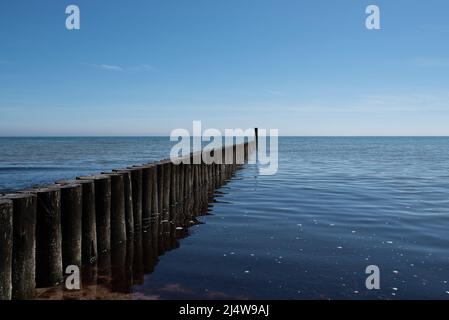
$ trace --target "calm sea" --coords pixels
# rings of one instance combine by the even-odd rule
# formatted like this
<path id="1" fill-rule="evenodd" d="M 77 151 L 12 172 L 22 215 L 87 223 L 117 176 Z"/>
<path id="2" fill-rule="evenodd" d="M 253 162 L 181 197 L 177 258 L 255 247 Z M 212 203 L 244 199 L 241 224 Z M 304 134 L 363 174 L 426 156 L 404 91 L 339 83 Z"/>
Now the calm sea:
<path id="1" fill-rule="evenodd" d="M 404 299 L 424 298 L 449 299 L 449 138 L 287 138 L 279 138 L 279 172 L 273 176 L 260 176 L 256 165 L 247 165 L 225 186 L 217 190 L 210 204 L 208 215 L 197 218 L 200 223 L 190 228 L 188 236 L 177 240 L 173 248 L 154 260 L 154 271 L 145 275 L 143 284 L 134 286 L 128 298 L 197 299 L 243 298 L 260 299 Z M 167 138 L 0 138 L 0 190 L 11 190 L 140 163 L 167 157 L 171 144 Z M 365 286 L 365 267 L 376 264 L 380 270 L 380 290 L 367 290 Z"/>

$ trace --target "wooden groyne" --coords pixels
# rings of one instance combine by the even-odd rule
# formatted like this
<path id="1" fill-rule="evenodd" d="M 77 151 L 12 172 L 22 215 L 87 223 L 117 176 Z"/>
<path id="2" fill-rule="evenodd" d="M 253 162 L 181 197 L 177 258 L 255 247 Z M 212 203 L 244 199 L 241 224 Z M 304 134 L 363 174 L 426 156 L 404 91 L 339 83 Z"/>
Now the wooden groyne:
<path id="1" fill-rule="evenodd" d="M 82 283 L 104 284 L 122 292 L 129 291 L 130 286 L 143 283 L 145 274 L 152 271 L 156 257 L 176 245 L 173 240 L 195 222 L 195 217 L 207 213 L 209 197 L 214 190 L 225 184 L 256 149 L 256 141 L 250 141 L 240 144 L 213 150 L 203 150 L 173 161 L 165 160 L 123 168 L 91 176 L 78 177 L 74 180 L 60 180 L 51 185 L 25 190 L 12 194 L 0 195 L 0 300 L 21 299 L 35 299 L 37 289 L 57 286 L 63 283 L 68 266 L 78 266 L 82 274 Z M 210 163 L 204 160 L 205 153 L 210 157 L 221 154 L 221 161 Z"/>

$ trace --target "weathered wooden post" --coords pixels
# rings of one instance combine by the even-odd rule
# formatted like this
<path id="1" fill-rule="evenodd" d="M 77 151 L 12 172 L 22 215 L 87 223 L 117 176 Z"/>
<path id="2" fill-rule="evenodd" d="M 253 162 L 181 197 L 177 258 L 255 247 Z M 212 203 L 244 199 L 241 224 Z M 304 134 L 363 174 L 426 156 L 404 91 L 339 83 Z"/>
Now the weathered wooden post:
<path id="1" fill-rule="evenodd" d="M 182 211 L 184 199 L 184 195 L 185 179 L 185 165 L 184 163 L 180 163 L 179 166 L 179 196 L 178 198 L 180 203 L 181 213 Z"/>
<path id="2" fill-rule="evenodd" d="M 187 162 L 187 163 L 183 165 L 184 167 L 184 174 L 183 195 L 183 210 L 184 222 L 185 226 L 189 226 L 190 224 L 190 219 L 191 215 L 190 204 L 191 200 L 190 193 L 191 189 L 189 188 L 190 184 L 191 170 L 191 164 Z"/>
<path id="3" fill-rule="evenodd" d="M 221 164 L 217 164 L 219 163 L 215 164 L 214 163 L 215 180 L 214 185 L 214 189 L 218 188 L 220 187 L 220 183 L 221 171 L 220 173 Z"/>
<path id="4" fill-rule="evenodd" d="M 133 211 L 134 231 L 134 235 L 141 232 L 142 227 L 141 222 L 142 224 L 142 169 L 139 167 L 130 167 L 131 173 L 132 184 L 133 200 Z"/>
<path id="5" fill-rule="evenodd" d="M 150 227 L 152 206 L 151 207 L 152 199 L 152 186 L 153 188 L 152 179 L 152 165 L 148 165 L 143 167 L 142 172 L 142 229 L 143 232 L 148 232 Z"/>
<path id="6" fill-rule="evenodd" d="M 191 193 L 192 201 L 192 215 L 193 217 L 197 216 L 198 208 L 198 194 L 197 190 L 198 178 L 198 169 L 196 164 L 192 164 L 192 190 L 191 188 L 192 195 Z"/>
<path id="7" fill-rule="evenodd" d="M 228 158 L 229 158 L 228 154 L 229 152 L 227 147 L 225 145 L 222 149 L 222 171 L 221 169 L 222 174 L 222 178 L 221 185 L 223 185 L 226 181 L 228 177 L 228 171 L 229 166 L 228 162 L 229 162 Z"/>
<path id="8" fill-rule="evenodd" d="M 164 169 L 163 161 L 159 161 L 155 163 L 155 176 L 156 182 L 157 202 L 152 203 L 157 204 L 156 208 L 157 216 L 157 230 L 154 231 L 158 233 L 156 240 L 158 244 L 158 253 L 163 255 L 164 249 L 161 245 L 161 239 L 163 239 L 163 222 L 164 218 L 163 209 L 164 187 Z M 156 228 L 156 226 L 153 227 Z"/>
<path id="9" fill-rule="evenodd" d="M 163 209 L 164 203 L 163 205 L 164 197 L 164 166 L 162 162 L 158 162 L 157 164 L 156 162 L 157 173 L 157 177 L 158 197 L 158 203 L 159 223 L 160 223 L 159 228 L 159 233 L 162 233 L 163 228 L 162 227 L 162 222 L 164 218 Z"/>
<path id="10" fill-rule="evenodd" d="M 177 194 L 178 190 L 177 185 L 177 172 L 178 166 L 173 164 L 174 163 L 170 162 L 171 169 L 170 184 L 170 195 L 169 216 L 169 230 L 170 234 L 174 233 L 176 228 L 176 220 L 177 214 L 176 210 L 177 206 Z"/>
<path id="11" fill-rule="evenodd" d="M 197 216 L 201 215 L 201 207 L 202 203 L 201 192 L 201 164 L 196 164 L 195 167 L 195 185 L 194 189 L 195 197 L 195 215 Z"/>
<path id="12" fill-rule="evenodd" d="M 215 167 L 215 163 L 211 163 L 209 166 L 209 178 L 210 176 L 209 185 L 209 190 L 212 194 L 214 192 L 215 186 L 215 180 L 216 176 Z"/>
<path id="13" fill-rule="evenodd" d="M 228 148 L 229 151 L 227 151 L 231 154 L 230 158 L 229 171 L 228 179 L 231 179 L 232 176 L 234 171 L 234 165 L 235 161 L 234 156 L 235 156 L 234 149 L 233 145 Z"/>
<path id="14" fill-rule="evenodd" d="M 36 285 L 38 288 L 54 286 L 63 281 L 62 248 L 61 211 L 61 192 L 57 185 L 52 186 L 22 191 L 22 192 L 36 195 L 37 206 L 36 215 Z"/>
<path id="15" fill-rule="evenodd" d="M 175 165 L 174 163 L 171 163 L 172 173 L 171 184 L 171 205 L 175 208 L 177 207 L 178 201 L 179 185 L 178 187 L 179 173 L 179 165 Z"/>
<path id="16" fill-rule="evenodd" d="M 175 173 L 176 171 L 175 182 L 175 217 L 174 225 L 175 233 L 178 228 L 183 227 L 183 209 L 182 211 L 183 201 L 182 189 L 183 173 L 184 172 L 183 165 L 180 163 L 176 164 L 172 163 L 175 168 L 176 166 Z"/>
<path id="17" fill-rule="evenodd" d="M 100 175 L 85 177 L 77 177 L 78 180 L 93 180 L 95 187 L 95 201 L 96 215 L 97 241 L 98 253 L 110 252 L 111 246 L 111 179 L 109 175 Z"/>
<path id="18" fill-rule="evenodd" d="M 80 267 L 82 266 L 82 250 L 81 246 L 82 236 L 82 188 L 80 184 L 68 184 L 60 186 L 61 190 L 61 214 L 62 236 L 62 249 L 63 271 L 68 267 L 66 266 L 74 265 Z"/>
<path id="19" fill-rule="evenodd" d="M 214 171 L 214 162 L 207 164 L 207 169 L 208 183 L 207 187 L 208 191 L 212 191 L 214 188 L 214 178 L 215 180 Z M 210 156 L 213 157 L 215 156 L 215 151 L 213 150 L 210 151 Z"/>
<path id="20" fill-rule="evenodd" d="M 215 190 L 218 186 L 218 182 L 220 174 L 219 169 L 219 163 L 218 165 L 215 161 L 212 166 L 213 166 L 212 170 L 213 176 L 212 189 Z"/>
<path id="21" fill-rule="evenodd" d="M 12 200 L 13 204 L 13 234 L 12 273 L 12 299 L 17 300 L 22 300 L 33 299 L 35 296 L 35 257 L 36 239 L 35 235 L 36 221 L 36 196 L 32 194 L 7 194 L 0 198 Z"/>
<path id="22" fill-rule="evenodd" d="M 13 202 L 5 199 L 0 199 L 0 300 L 10 300 L 12 295 L 12 267 L 13 239 Z"/>
<path id="23" fill-rule="evenodd" d="M 191 216 L 195 218 L 196 212 L 197 194 L 196 190 L 197 174 L 197 165 L 192 161 L 191 168 L 190 192 L 191 202 L 190 207 L 191 205 Z M 194 157 L 192 155 L 192 160 L 193 160 Z"/>
<path id="24" fill-rule="evenodd" d="M 122 243 L 126 242 L 126 224 L 125 203 L 124 180 L 123 175 L 118 173 L 112 173 L 114 174 L 109 174 L 111 178 L 111 247 Z"/>
<path id="25" fill-rule="evenodd" d="M 95 186 L 94 181 L 90 180 L 80 180 L 82 188 L 83 207 L 82 222 L 82 264 L 85 265 L 92 264 L 96 262 L 98 258 L 97 238 L 96 223 L 95 191 Z"/>
<path id="26" fill-rule="evenodd" d="M 255 128 L 255 136 L 256 148 L 256 152 L 258 149 L 258 128 Z"/>
<path id="27" fill-rule="evenodd" d="M 159 202 L 158 204 L 159 197 L 158 192 L 159 192 L 158 183 L 158 174 L 156 166 L 152 166 L 150 170 L 150 176 L 152 184 L 152 189 L 151 187 L 152 192 L 151 199 L 152 197 L 151 208 L 151 233 L 153 242 L 157 243 L 159 234 L 160 220 Z"/>
<path id="28" fill-rule="evenodd" d="M 183 228 L 184 226 L 183 207 L 184 197 L 183 193 L 184 173 L 184 166 L 181 162 L 177 166 L 177 193 L 176 200 L 177 198 L 176 205 L 176 230 L 179 228 Z"/>
<path id="29" fill-rule="evenodd" d="M 232 150 L 233 154 L 233 160 L 232 169 L 232 173 L 235 173 L 237 165 L 237 146 L 235 143 L 232 147 L 233 151 Z"/>
<path id="30" fill-rule="evenodd" d="M 211 179 L 210 188 L 212 193 L 213 193 L 216 187 L 216 182 L 218 174 L 217 170 L 217 166 L 215 162 L 214 161 L 211 165 Z"/>
<path id="31" fill-rule="evenodd" d="M 207 175 L 208 165 L 203 161 L 201 165 L 202 176 L 201 180 L 201 184 L 200 188 L 202 203 L 201 208 L 202 206 L 202 214 L 206 214 L 207 213 L 208 205 L 208 177 Z"/>
<path id="32" fill-rule="evenodd" d="M 221 185 L 222 169 L 223 155 L 222 157 L 223 149 L 221 149 L 219 150 L 221 157 L 215 165 L 216 178 L 215 179 L 215 188 L 219 188 Z M 214 152 L 218 152 L 218 150 Z"/>
<path id="33" fill-rule="evenodd" d="M 206 183 L 206 190 L 209 190 L 211 188 L 213 179 L 213 175 L 212 177 L 213 171 L 212 173 L 213 162 L 209 162 L 211 163 L 206 163 L 206 178 L 207 176 Z"/>
<path id="34" fill-rule="evenodd" d="M 171 177 L 172 165 L 171 161 L 164 161 L 164 185 L 163 208 L 163 231 L 165 235 L 163 236 L 165 237 L 170 234 L 170 210 L 171 212 L 170 203 L 171 180 Z"/>
<path id="35" fill-rule="evenodd" d="M 126 237 L 126 241 L 132 241 L 134 234 L 134 226 L 133 199 L 132 176 L 132 169 L 119 169 L 117 170 L 112 170 L 115 172 L 123 175 L 124 188 L 125 212 Z"/>
<path id="36" fill-rule="evenodd" d="M 85 266 L 93 264 L 97 261 L 98 256 L 97 245 L 96 222 L 95 193 L 95 186 L 93 180 L 60 180 L 55 183 L 62 185 L 73 184 L 80 184 L 82 189 L 82 239 L 81 243 L 82 247 L 82 265 Z"/>
<path id="37" fill-rule="evenodd" d="M 205 161 L 204 163 L 202 156 L 202 152 L 201 155 L 200 172 L 200 186 L 201 188 L 204 187 L 205 184 L 207 179 L 206 172 L 206 166 Z"/>

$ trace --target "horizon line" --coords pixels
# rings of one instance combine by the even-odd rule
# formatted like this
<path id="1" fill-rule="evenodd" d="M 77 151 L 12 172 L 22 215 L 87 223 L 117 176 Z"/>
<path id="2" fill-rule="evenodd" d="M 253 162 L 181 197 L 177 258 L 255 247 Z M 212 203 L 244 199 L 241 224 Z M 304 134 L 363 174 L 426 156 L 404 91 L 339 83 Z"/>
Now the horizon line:
<path id="1" fill-rule="evenodd" d="M 137 138 L 166 137 L 170 137 L 170 135 L 160 135 L 157 134 L 153 135 L 18 135 L 4 136 L 0 135 L 0 138 L 4 139 L 5 138 Z M 441 138 L 445 137 L 449 138 L 449 134 L 447 135 L 280 135 L 277 137 L 281 137 L 318 138 L 365 138 L 377 138 L 381 137 L 388 138 L 398 138 L 402 137 L 407 138 L 407 137 L 414 138 L 427 137 L 432 138 Z M 203 137 L 201 136 L 190 136 L 193 137 Z M 241 137 L 240 135 L 235 137 Z M 225 137 L 224 135 L 221 137 Z"/>

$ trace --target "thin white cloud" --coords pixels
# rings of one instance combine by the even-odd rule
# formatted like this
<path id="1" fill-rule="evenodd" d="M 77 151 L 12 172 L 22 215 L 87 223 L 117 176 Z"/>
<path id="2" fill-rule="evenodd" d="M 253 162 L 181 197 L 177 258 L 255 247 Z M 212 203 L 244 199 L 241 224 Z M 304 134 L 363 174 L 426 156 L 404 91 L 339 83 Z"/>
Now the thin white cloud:
<path id="1" fill-rule="evenodd" d="M 149 71 L 154 70 L 154 67 L 150 65 L 145 64 L 141 65 L 125 67 L 125 66 L 114 65 L 106 64 L 91 64 L 89 65 L 95 68 L 104 70 L 108 71 L 123 72 L 134 72 Z"/>
<path id="2" fill-rule="evenodd" d="M 93 64 L 92 66 L 96 68 L 105 70 L 110 71 L 117 71 L 122 72 L 125 70 L 121 67 L 116 65 L 100 64 Z"/>
<path id="3" fill-rule="evenodd" d="M 9 64 L 9 61 L 5 60 L 0 60 L 0 64 Z"/>

